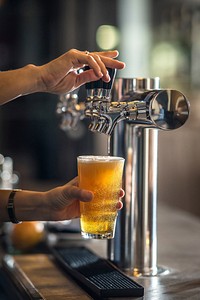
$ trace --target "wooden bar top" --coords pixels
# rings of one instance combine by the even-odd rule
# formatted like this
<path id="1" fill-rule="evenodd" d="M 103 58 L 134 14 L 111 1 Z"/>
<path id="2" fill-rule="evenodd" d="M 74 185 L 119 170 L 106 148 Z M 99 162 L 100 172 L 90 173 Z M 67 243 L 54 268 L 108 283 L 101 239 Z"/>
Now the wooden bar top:
<path id="1" fill-rule="evenodd" d="M 161 275 L 153 277 L 146 277 L 134 278 L 138 283 L 144 286 L 145 292 L 143 299 L 154 300 L 173 300 L 186 299 L 195 300 L 200 299 L 200 220 L 194 216 L 181 211 L 169 208 L 169 207 L 162 206 L 158 208 L 158 266 L 169 271 L 167 275 Z M 48 300 L 79 299 L 83 300 L 92 298 L 87 293 L 62 270 L 56 264 L 52 255 L 39 253 L 39 254 L 18 255 L 14 257 L 17 263 L 41 294 Z M 78 240 L 74 243 L 80 244 L 84 244 L 102 257 L 106 257 L 106 241 L 96 241 L 98 240 L 86 241 Z M 66 239 L 65 243 L 70 245 L 71 241 Z M 130 297 L 126 299 L 139 299 Z M 126 298 L 114 298 L 117 299 L 124 299 Z"/>

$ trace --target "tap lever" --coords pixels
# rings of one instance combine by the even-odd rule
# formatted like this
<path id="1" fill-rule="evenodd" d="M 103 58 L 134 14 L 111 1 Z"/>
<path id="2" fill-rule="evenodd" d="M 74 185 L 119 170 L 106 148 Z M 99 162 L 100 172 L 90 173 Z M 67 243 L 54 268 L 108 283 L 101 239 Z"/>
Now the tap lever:
<path id="1" fill-rule="evenodd" d="M 85 84 L 86 89 L 101 88 L 103 87 L 105 89 L 111 89 L 116 75 L 116 69 L 108 68 L 107 69 L 110 77 L 110 81 L 109 82 L 105 82 L 101 79 L 97 80 L 98 81 L 89 82 Z M 90 70 L 90 67 L 89 66 L 85 66 L 83 71 Z"/>
<path id="2" fill-rule="evenodd" d="M 88 82 L 85 84 L 86 90 L 101 89 L 103 86 L 103 82 L 100 78 L 100 80 L 89 82 Z"/>
<path id="3" fill-rule="evenodd" d="M 110 81 L 108 82 L 104 82 L 103 80 L 103 89 L 107 89 L 111 90 L 112 88 L 113 83 L 116 75 L 116 69 L 108 68 L 107 69 L 110 77 Z"/>
<path id="4" fill-rule="evenodd" d="M 85 84 L 86 90 L 88 90 L 99 89 L 103 87 L 103 82 L 100 78 L 100 80 L 89 82 Z M 84 69 L 84 71 L 90 70 L 90 67 L 89 66 L 85 66 Z"/>
<path id="5" fill-rule="evenodd" d="M 107 102 L 111 100 L 111 91 L 115 77 L 116 73 L 116 69 L 107 68 L 110 78 L 110 81 L 108 82 L 103 81 L 102 97 L 102 101 L 103 100 Z"/>

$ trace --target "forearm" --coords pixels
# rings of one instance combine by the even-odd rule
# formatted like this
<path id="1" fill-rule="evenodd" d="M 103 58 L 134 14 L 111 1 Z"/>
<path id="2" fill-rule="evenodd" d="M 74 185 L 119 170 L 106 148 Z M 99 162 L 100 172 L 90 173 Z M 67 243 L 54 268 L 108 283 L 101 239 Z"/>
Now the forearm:
<path id="1" fill-rule="evenodd" d="M 16 70 L 6 71 L 4 71 L 0 72 L 0 105 L 5 103 L 20 96 L 32 93 L 39 91 L 39 88 L 41 84 L 39 75 L 40 75 L 39 71 L 39 67 L 32 65 L 28 65 L 24 67 Z"/>
<path id="2" fill-rule="evenodd" d="M 24 191 L 25 190 L 16 192 L 14 199 L 15 214 L 16 218 L 20 221 L 45 221 L 49 220 L 50 211 L 46 197 L 46 193 L 44 192 L 40 192 Z M 9 222 L 10 220 L 7 209 L 8 201 L 9 196 L 11 192 L 11 190 L 0 190 L 0 221 L 3 222 Z"/>

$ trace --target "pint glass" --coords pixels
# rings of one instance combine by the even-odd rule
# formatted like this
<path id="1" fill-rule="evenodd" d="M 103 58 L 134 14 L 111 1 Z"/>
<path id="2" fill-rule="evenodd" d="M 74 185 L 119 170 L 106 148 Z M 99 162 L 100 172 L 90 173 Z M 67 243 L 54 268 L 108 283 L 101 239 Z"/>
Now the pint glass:
<path id="1" fill-rule="evenodd" d="M 94 194 L 94 199 L 90 202 L 80 202 L 80 208 L 81 216 L 80 220 L 81 226 L 81 233 L 84 238 L 105 239 L 110 239 L 114 237 L 116 219 L 117 217 L 117 204 L 119 200 L 119 192 L 122 185 L 122 178 L 124 163 L 124 158 L 111 156 L 80 156 L 77 158 L 78 166 L 79 188 L 86 189 L 92 191 Z"/>

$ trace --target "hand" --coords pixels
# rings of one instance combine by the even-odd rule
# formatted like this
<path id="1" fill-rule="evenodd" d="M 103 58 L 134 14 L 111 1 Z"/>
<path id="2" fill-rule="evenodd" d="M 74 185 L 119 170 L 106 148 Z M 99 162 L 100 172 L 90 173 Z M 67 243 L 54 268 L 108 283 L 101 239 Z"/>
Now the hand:
<path id="1" fill-rule="evenodd" d="M 61 187 L 58 187 L 47 192 L 46 193 L 46 199 L 49 206 L 49 220 L 54 221 L 59 221 L 71 219 L 80 217 L 80 208 L 79 203 L 80 201 L 87 202 L 91 201 L 93 198 L 93 192 L 81 189 L 78 186 L 78 176 L 65 185 Z M 121 189 L 119 192 L 119 201 L 117 205 L 117 209 L 120 210 L 123 206 L 123 205 L 120 199 L 124 196 L 125 192 Z"/>
<path id="2" fill-rule="evenodd" d="M 101 78 L 104 81 L 108 82 L 110 79 L 106 67 L 114 68 L 118 69 L 122 69 L 126 66 L 123 62 L 113 59 L 118 56 L 118 51 L 93 52 L 89 53 L 88 51 L 81 51 L 74 49 L 72 49 L 56 59 L 40 67 L 41 75 L 40 86 L 41 84 L 41 91 L 59 94 L 65 93 L 69 92 L 90 81 L 95 81 Z M 86 64 L 92 69 L 79 73 L 78 75 L 77 70 L 84 67 Z"/>

